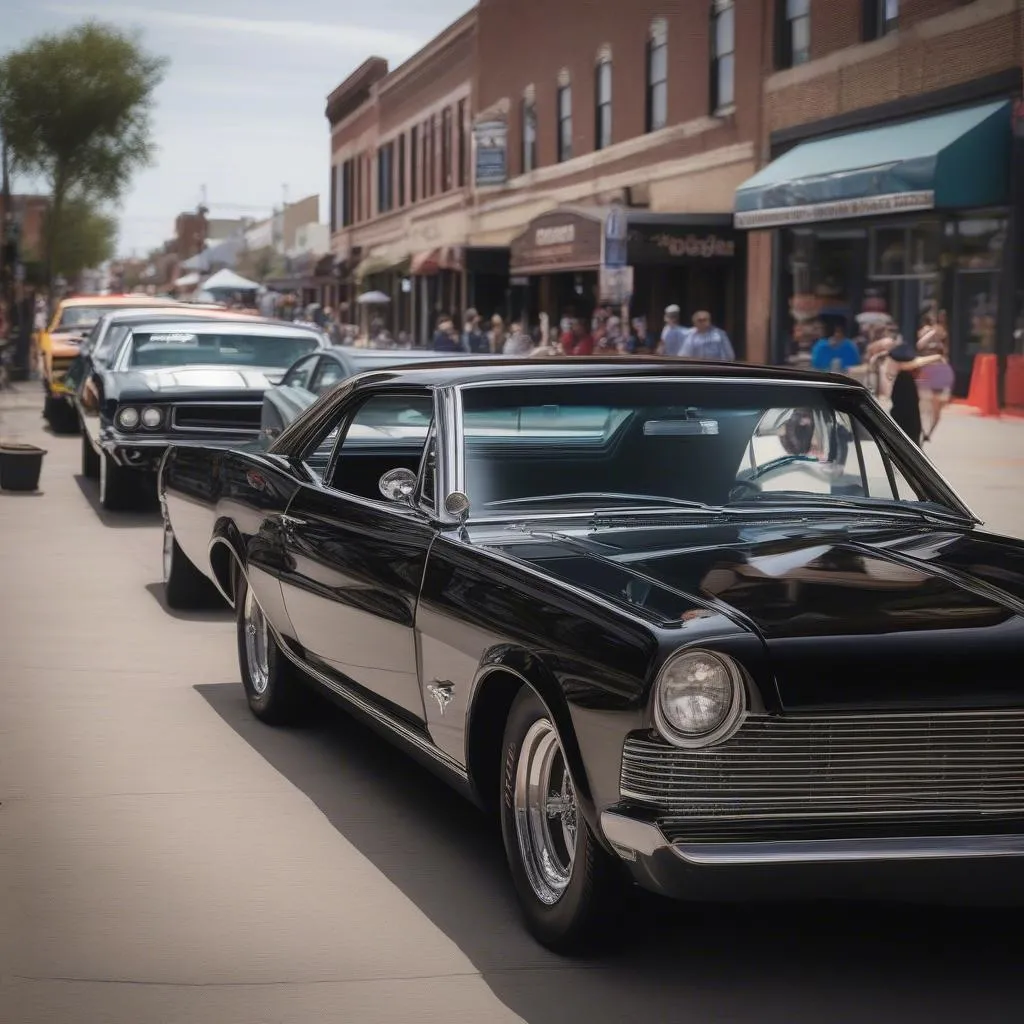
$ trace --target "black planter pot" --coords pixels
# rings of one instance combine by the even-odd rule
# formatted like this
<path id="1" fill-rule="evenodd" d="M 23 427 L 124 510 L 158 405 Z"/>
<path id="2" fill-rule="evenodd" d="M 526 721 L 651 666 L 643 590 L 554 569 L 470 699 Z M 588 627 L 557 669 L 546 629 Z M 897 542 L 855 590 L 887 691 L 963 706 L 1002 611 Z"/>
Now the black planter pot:
<path id="1" fill-rule="evenodd" d="M 32 492 L 37 491 L 43 461 L 46 451 L 33 445 L 8 442 L 2 442 L 0 446 L 0 489 L 7 491 Z"/>

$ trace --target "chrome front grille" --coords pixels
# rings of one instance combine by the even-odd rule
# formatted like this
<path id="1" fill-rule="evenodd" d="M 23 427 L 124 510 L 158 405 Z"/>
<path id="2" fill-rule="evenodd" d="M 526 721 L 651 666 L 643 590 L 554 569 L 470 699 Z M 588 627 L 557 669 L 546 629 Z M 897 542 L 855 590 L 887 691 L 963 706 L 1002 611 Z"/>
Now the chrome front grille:
<path id="1" fill-rule="evenodd" d="M 880 818 L 1024 814 L 1024 710 L 782 718 L 751 715 L 736 734 L 722 745 L 702 750 L 683 750 L 654 739 L 630 737 L 624 746 L 621 773 L 622 798 L 694 821 L 823 821 L 841 818 Z"/>
<path id="2" fill-rule="evenodd" d="M 262 411 L 262 403 L 201 403 L 176 405 L 172 412 L 172 429 L 185 432 L 212 433 L 257 433 L 260 427 Z"/>

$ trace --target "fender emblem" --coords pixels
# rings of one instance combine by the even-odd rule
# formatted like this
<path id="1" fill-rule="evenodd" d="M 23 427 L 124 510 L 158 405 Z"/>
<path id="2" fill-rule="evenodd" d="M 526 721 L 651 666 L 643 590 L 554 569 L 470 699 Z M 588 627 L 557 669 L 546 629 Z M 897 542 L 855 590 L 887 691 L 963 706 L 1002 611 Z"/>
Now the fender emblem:
<path id="1" fill-rule="evenodd" d="M 439 681 L 426 687 L 427 691 L 434 697 L 438 704 L 441 714 L 444 714 L 453 697 L 454 685 L 446 681 Z"/>

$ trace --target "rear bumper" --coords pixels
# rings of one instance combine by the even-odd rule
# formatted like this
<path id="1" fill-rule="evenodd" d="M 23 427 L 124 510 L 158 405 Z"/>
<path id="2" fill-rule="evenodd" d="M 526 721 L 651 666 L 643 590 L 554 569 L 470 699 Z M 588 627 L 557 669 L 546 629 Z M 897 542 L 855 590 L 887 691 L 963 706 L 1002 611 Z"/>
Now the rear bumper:
<path id="1" fill-rule="evenodd" d="M 997 905 L 1024 903 L 1024 833 L 831 839 L 706 842 L 670 841 L 655 824 L 606 810 L 600 818 L 604 836 L 641 886 L 667 896 L 692 901 L 729 901 L 828 899 L 881 899 Z"/>

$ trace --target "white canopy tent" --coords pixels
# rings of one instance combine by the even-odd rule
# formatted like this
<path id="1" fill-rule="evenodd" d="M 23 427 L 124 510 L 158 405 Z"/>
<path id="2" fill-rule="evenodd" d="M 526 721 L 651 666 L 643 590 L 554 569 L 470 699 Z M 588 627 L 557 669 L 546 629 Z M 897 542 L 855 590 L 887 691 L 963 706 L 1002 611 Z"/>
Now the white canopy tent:
<path id="1" fill-rule="evenodd" d="M 247 291 L 258 291 L 261 286 L 257 283 L 249 280 L 229 269 L 226 268 L 218 271 L 205 281 L 202 287 L 205 292 L 224 291 L 242 292 Z"/>

